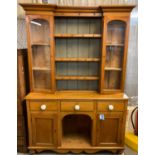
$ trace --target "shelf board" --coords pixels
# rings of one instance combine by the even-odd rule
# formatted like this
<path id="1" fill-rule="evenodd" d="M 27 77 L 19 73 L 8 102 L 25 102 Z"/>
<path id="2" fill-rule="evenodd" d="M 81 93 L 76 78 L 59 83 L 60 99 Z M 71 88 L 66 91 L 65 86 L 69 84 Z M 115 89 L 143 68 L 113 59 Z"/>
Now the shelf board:
<path id="1" fill-rule="evenodd" d="M 44 67 L 33 67 L 32 70 L 35 70 L 40 71 L 38 70 L 43 71 L 50 71 L 50 68 Z"/>
<path id="2" fill-rule="evenodd" d="M 119 46 L 123 47 L 125 45 L 121 43 L 107 43 L 106 46 Z"/>
<path id="3" fill-rule="evenodd" d="M 51 93 L 51 88 L 38 88 L 34 87 L 35 92 L 46 92 Z"/>
<path id="4" fill-rule="evenodd" d="M 68 147 L 72 148 L 74 148 L 78 147 L 76 148 L 83 147 L 91 147 L 91 140 L 88 136 L 84 135 L 76 134 L 67 134 L 69 135 L 64 135 L 62 138 L 62 146 L 60 147 L 66 148 L 70 148 Z"/>
<path id="5" fill-rule="evenodd" d="M 98 80 L 99 78 L 100 77 L 94 76 L 56 76 L 56 80 Z"/>
<path id="6" fill-rule="evenodd" d="M 98 58 L 55 58 L 55 61 L 60 62 L 66 62 L 70 61 L 75 62 L 79 61 L 80 62 L 98 62 L 101 60 Z"/>
<path id="7" fill-rule="evenodd" d="M 109 67 L 105 67 L 105 71 L 122 71 L 122 68 Z"/>
<path id="8" fill-rule="evenodd" d="M 49 43 L 39 42 L 35 42 L 30 45 L 35 46 L 50 46 L 50 44 Z"/>
<path id="9" fill-rule="evenodd" d="M 110 89 L 107 88 L 102 90 L 105 92 L 121 92 L 121 89 L 114 89 L 108 88 Z"/>
<path id="10" fill-rule="evenodd" d="M 55 37 L 58 38 L 101 38 L 102 35 L 100 34 L 55 34 Z"/>

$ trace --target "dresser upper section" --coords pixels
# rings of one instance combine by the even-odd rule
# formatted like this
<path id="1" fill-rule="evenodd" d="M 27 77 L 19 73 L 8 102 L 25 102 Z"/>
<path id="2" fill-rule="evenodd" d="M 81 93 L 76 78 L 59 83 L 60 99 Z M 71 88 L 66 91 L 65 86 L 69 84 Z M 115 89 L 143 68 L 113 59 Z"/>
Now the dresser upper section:
<path id="1" fill-rule="evenodd" d="M 102 94 L 106 93 L 110 94 L 117 93 L 123 93 L 124 89 L 126 74 L 126 67 L 129 35 L 130 13 L 134 6 L 130 6 L 126 5 L 122 6 L 110 6 L 88 7 L 82 7 L 60 6 L 49 4 L 20 4 L 26 12 L 27 45 L 28 46 L 29 72 L 30 86 L 31 92 L 39 92 L 54 93 L 57 91 L 95 91 Z"/>

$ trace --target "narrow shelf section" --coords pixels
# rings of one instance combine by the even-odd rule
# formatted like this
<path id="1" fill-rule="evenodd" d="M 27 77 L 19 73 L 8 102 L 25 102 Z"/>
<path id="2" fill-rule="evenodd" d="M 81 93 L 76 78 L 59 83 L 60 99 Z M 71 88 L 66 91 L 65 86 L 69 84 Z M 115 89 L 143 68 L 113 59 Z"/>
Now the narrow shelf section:
<path id="1" fill-rule="evenodd" d="M 50 44 L 49 43 L 39 42 L 34 42 L 30 45 L 35 46 L 50 46 Z"/>
<path id="2" fill-rule="evenodd" d="M 38 70 L 43 71 L 50 71 L 50 68 L 44 67 L 34 67 L 31 69 L 36 70 L 37 70 L 40 71 Z"/>
<path id="3" fill-rule="evenodd" d="M 99 78 L 100 77 L 94 76 L 56 76 L 56 80 L 98 80 Z"/>
<path id="4" fill-rule="evenodd" d="M 122 71 L 122 68 L 109 67 L 105 67 L 105 70 L 108 71 Z"/>
<path id="5" fill-rule="evenodd" d="M 55 58 L 55 61 L 60 62 L 69 62 L 67 61 L 78 62 L 78 61 L 81 62 L 97 62 L 101 60 L 98 58 Z"/>
<path id="6" fill-rule="evenodd" d="M 101 38 L 101 34 L 55 34 L 55 37 L 58 38 Z"/>
<path id="7" fill-rule="evenodd" d="M 119 46 L 123 47 L 125 45 L 121 43 L 107 43 L 106 46 Z"/>

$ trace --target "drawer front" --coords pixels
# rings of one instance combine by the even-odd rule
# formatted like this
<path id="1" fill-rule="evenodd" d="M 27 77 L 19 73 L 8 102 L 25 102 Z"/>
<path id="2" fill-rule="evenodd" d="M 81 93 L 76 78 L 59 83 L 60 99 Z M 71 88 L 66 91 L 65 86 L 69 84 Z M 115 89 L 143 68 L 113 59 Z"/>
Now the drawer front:
<path id="1" fill-rule="evenodd" d="M 125 106 L 123 102 L 119 101 L 120 102 L 114 101 L 99 101 L 97 104 L 97 110 L 100 111 L 124 111 Z"/>
<path id="2" fill-rule="evenodd" d="M 77 102 L 73 102 L 69 101 L 68 102 L 66 101 L 62 101 L 61 104 L 61 111 L 78 111 L 76 112 L 81 111 L 93 111 L 94 109 L 94 103 L 91 101 L 81 102 L 83 101 L 78 102 L 77 100 Z"/>
<path id="3" fill-rule="evenodd" d="M 58 109 L 58 102 L 54 101 L 37 101 L 39 102 L 35 101 L 31 101 L 33 102 L 30 102 L 29 107 L 30 105 L 30 110 L 33 111 L 57 111 Z"/>

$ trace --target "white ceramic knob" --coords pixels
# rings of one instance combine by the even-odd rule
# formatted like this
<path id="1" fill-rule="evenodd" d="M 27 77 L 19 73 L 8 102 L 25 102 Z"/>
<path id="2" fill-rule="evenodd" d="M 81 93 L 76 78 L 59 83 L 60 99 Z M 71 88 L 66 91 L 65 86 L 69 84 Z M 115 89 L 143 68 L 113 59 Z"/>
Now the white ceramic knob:
<path id="1" fill-rule="evenodd" d="M 41 105 L 40 109 L 42 110 L 46 110 L 46 105 L 42 104 L 44 105 Z"/>
<path id="2" fill-rule="evenodd" d="M 80 106 L 79 105 L 75 105 L 75 107 L 74 107 L 76 111 L 79 111 L 80 110 Z"/>
<path id="3" fill-rule="evenodd" d="M 108 107 L 111 112 L 114 108 L 114 106 L 113 105 L 109 105 Z"/>

